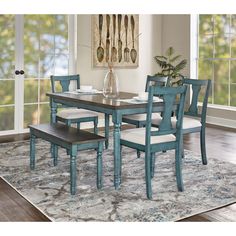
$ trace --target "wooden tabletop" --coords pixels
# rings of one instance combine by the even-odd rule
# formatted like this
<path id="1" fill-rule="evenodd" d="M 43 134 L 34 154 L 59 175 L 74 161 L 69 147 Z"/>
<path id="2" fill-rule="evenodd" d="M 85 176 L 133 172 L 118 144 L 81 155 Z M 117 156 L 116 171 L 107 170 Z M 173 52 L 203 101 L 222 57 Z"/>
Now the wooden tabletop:
<path id="1" fill-rule="evenodd" d="M 145 107 L 147 103 L 139 103 L 135 104 L 121 101 L 118 100 L 121 99 L 130 99 L 138 95 L 134 93 L 120 92 L 119 97 L 115 99 L 110 99 L 106 98 L 101 94 L 82 94 L 62 93 L 47 93 L 47 97 L 48 96 L 55 99 L 74 102 L 80 102 L 84 104 L 95 105 L 102 107 L 114 109 L 118 109 L 133 108 Z"/>

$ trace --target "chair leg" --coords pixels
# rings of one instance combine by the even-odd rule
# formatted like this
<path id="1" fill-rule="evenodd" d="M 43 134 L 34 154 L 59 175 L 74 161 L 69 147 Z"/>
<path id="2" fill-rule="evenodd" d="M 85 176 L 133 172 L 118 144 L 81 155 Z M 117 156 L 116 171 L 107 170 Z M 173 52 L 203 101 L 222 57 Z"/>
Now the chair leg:
<path id="1" fill-rule="evenodd" d="M 183 159 L 185 157 L 184 150 L 183 136 L 182 134 L 181 141 L 181 155 Z"/>
<path id="2" fill-rule="evenodd" d="M 205 127 L 201 129 L 200 136 L 200 141 L 201 151 L 202 161 L 203 165 L 207 165 L 207 159 L 206 152 L 205 137 Z"/>
<path id="3" fill-rule="evenodd" d="M 70 155 L 70 189 L 71 195 L 75 195 L 76 191 L 76 159 L 77 151 L 76 146 L 72 146 L 72 149 Z"/>
<path id="4" fill-rule="evenodd" d="M 137 151 L 137 158 L 140 158 L 141 157 L 141 153 L 138 149 Z M 142 127 L 139 123 L 136 127 L 137 128 L 141 128 Z"/>
<path id="5" fill-rule="evenodd" d="M 151 165 L 150 158 L 150 153 L 146 152 L 145 153 L 145 172 L 146 188 L 146 194 L 148 199 L 152 199 L 152 194 L 151 179 L 151 167 L 150 163 Z"/>
<path id="6" fill-rule="evenodd" d="M 181 147 L 181 143 L 178 143 L 175 152 L 175 164 L 176 174 L 177 186 L 179 191 L 183 191 L 184 190 L 182 178 L 182 156 Z"/>
<path id="7" fill-rule="evenodd" d="M 152 153 L 151 156 L 151 178 L 155 177 L 154 176 L 155 168 L 155 153 Z"/>
<path id="8" fill-rule="evenodd" d="M 97 134 L 98 134 L 98 118 L 97 116 L 94 120 L 94 133 Z"/>
<path id="9" fill-rule="evenodd" d="M 120 169 L 120 185 L 122 181 L 122 145 L 120 145 L 120 167 L 119 165 Z"/>
<path id="10" fill-rule="evenodd" d="M 36 136 L 32 135 L 30 137 L 30 169 L 33 170 L 35 169 L 35 137 Z"/>
<path id="11" fill-rule="evenodd" d="M 102 156 L 103 144 L 103 142 L 99 142 L 97 152 L 97 188 L 100 189 L 102 188 L 103 184 L 102 180 L 103 174 Z"/>
<path id="12" fill-rule="evenodd" d="M 53 162 L 54 166 L 56 166 L 58 162 L 58 145 L 53 144 L 53 152 L 52 150 L 53 155 L 52 153 L 53 158 Z"/>
<path id="13" fill-rule="evenodd" d="M 109 143 L 109 114 L 105 114 L 105 138 L 106 136 L 105 144 L 105 148 L 108 149 Z"/>

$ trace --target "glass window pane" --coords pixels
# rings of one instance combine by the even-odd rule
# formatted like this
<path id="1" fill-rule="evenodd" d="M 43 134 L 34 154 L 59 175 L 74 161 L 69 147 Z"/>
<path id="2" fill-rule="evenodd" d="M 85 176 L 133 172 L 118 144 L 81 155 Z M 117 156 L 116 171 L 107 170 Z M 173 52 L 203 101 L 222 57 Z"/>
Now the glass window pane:
<path id="1" fill-rule="evenodd" d="M 55 61 L 54 56 L 53 54 L 41 54 L 40 67 L 40 74 L 42 78 L 48 78 L 52 75 L 54 74 L 54 65 Z"/>
<path id="2" fill-rule="evenodd" d="M 68 75 L 69 61 L 68 55 L 65 55 L 61 54 L 59 55 L 55 55 L 55 75 Z"/>
<path id="3" fill-rule="evenodd" d="M 221 15 L 217 14 L 219 15 L 214 15 L 214 34 L 218 34 L 221 35 L 226 34 L 230 32 L 230 15 L 223 14 Z"/>
<path id="4" fill-rule="evenodd" d="M 216 83 L 213 84 L 214 88 L 214 104 L 225 105 L 229 105 L 228 102 L 228 86 L 229 88 L 228 84 Z"/>
<path id="5" fill-rule="evenodd" d="M 231 32 L 232 34 L 236 34 L 236 15 L 234 14 L 232 15 L 231 16 Z"/>
<path id="6" fill-rule="evenodd" d="M 230 84 L 230 106 L 236 106 L 236 83 L 234 84 Z"/>
<path id="7" fill-rule="evenodd" d="M 40 107 L 40 123 L 49 123 L 50 121 L 50 108 L 49 104 L 41 104 Z"/>
<path id="8" fill-rule="evenodd" d="M 55 24 L 55 53 L 58 54 L 68 54 L 68 16 L 66 15 L 56 15 L 55 18 L 56 23 Z"/>
<path id="9" fill-rule="evenodd" d="M 213 56 L 213 48 L 214 50 L 213 43 L 213 36 L 203 36 L 199 38 L 199 57 L 202 58 L 212 58 Z"/>
<path id="10" fill-rule="evenodd" d="M 41 79 L 40 82 L 40 102 L 45 102 L 49 101 L 48 95 L 47 97 L 46 95 L 47 92 L 51 92 L 51 83 L 49 79 Z"/>
<path id="11" fill-rule="evenodd" d="M 217 60 L 218 61 L 214 61 L 214 83 L 221 84 L 228 84 L 229 82 L 229 61 Z"/>
<path id="12" fill-rule="evenodd" d="M 198 65 L 198 78 L 201 79 L 212 79 L 213 75 L 213 65 L 212 61 L 206 60 L 199 60 Z"/>
<path id="13" fill-rule="evenodd" d="M 15 64 L 15 20 L 14 15 L 0 15 L 0 66 L 0 79 L 6 79 L 10 78 L 10 79 L 14 78 L 14 73 L 15 67 L 14 62 Z"/>
<path id="14" fill-rule="evenodd" d="M 227 36 L 221 35 L 223 36 L 217 36 L 214 38 L 215 50 L 215 56 L 213 57 L 218 58 L 229 58 L 230 56 L 230 38 Z"/>
<path id="15" fill-rule="evenodd" d="M 39 62 L 39 49 L 40 51 L 39 45 L 40 45 L 39 41 L 40 33 L 38 25 L 39 27 L 39 15 L 25 15 L 24 18 L 24 63 L 25 77 L 27 78 L 34 77 L 32 78 L 37 78 L 39 74 L 38 68 Z"/>
<path id="16" fill-rule="evenodd" d="M 200 35 L 209 34 L 213 34 L 213 20 L 212 15 L 200 15 L 199 18 L 199 31 Z"/>
<path id="17" fill-rule="evenodd" d="M 236 35 L 232 35 L 231 40 L 231 56 L 232 58 L 236 58 Z"/>
<path id="18" fill-rule="evenodd" d="M 225 105 L 230 105 L 228 104 L 229 90 L 229 61 L 220 61 L 220 60 L 214 62 L 214 79 L 213 83 L 214 95 L 214 104 Z"/>
<path id="19" fill-rule="evenodd" d="M 9 130 L 13 130 L 14 128 L 14 106 L 9 106 L 5 107 L 0 107 L 0 115 L 1 113 L 0 120 L 0 131 Z"/>
<path id="20" fill-rule="evenodd" d="M 34 124 L 38 124 L 38 116 L 39 114 L 38 109 L 38 105 L 36 104 L 32 104 L 34 105 L 24 105 L 24 128 L 26 128 L 29 126 L 27 125 Z"/>
<path id="21" fill-rule="evenodd" d="M 13 80 L 0 80 L 0 105 L 3 105 L 14 104 L 15 86 L 15 81 Z"/>
<path id="22" fill-rule="evenodd" d="M 236 61 L 231 61 L 230 64 L 230 82 L 232 83 L 236 83 Z"/>
<path id="23" fill-rule="evenodd" d="M 48 54 L 48 53 L 53 54 L 54 52 L 55 43 L 54 42 L 54 35 L 55 19 L 55 15 L 40 15 L 40 49 L 41 53 Z"/>
<path id="24" fill-rule="evenodd" d="M 26 79 L 28 80 L 24 80 L 24 103 L 33 103 L 38 102 L 38 80 L 36 79 Z"/>

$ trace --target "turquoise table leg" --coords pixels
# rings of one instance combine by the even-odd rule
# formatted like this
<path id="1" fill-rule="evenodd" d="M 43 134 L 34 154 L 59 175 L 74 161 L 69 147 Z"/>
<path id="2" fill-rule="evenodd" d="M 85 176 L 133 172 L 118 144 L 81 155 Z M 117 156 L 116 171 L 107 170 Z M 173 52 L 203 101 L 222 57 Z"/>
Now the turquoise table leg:
<path id="1" fill-rule="evenodd" d="M 57 106 L 57 105 L 51 97 L 50 99 L 50 112 L 51 110 L 50 117 L 50 122 L 52 123 L 56 123 Z M 54 153 L 53 149 L 53 145 L 51 143 L 50 153 L 51 151 L 51 154 L 52 158 L 54 154 L 53 151 Z"/>
<path id="2" fill-rule="evenodd" d="M 32 135 L 30 137 L 30 169 L 33 170 L 35 169 L 35 137 L 36 136 Z"/>
<path id="3" fill-rule="evenodd" d="M 54 166 L 56 166 L 58 162 L 58 145 L 51 144 L 53 148 L 53 162 Z"/>
<path id="4" fill-rule="evenodd" d="M 70 157 L 70 189 L 71 195 L 75 195 L 76 191 L 76 160 L 77 150 L 77 146 L 75 145 L 73 146 L 72 147 Z"/>
<path id="5" fill-rule="evenodd" d="M 105 135 L 106 139 L 105 144 L 105 148 L 108 149 L 109 143 L 109 114 L 105 114 Z"/>
<path id="6" fill-rule="evenodd" d="M 102 180 L 103 174 L 102 156 L 103 144 L 103 142 L 99 142 L 97 152 L 97 188 L 100 189 L 102 188 L 103 184 Z"/>
<path id="7" fill-rule="evenodd" d="M 122 117 L 120 113 L 117 111 L 115 111 L 112 116 L 112 118 L 114 125 L 114 131 L 113 133 L 114 139 L 113 143 L 114 141 L 114 183 L 115 189 L 118 189 L 121 181 L 120 178 L 120 168 L 121 163 L 120 162 L 121 158 L 120 147 L 120 135 L 121 121 Z"/>

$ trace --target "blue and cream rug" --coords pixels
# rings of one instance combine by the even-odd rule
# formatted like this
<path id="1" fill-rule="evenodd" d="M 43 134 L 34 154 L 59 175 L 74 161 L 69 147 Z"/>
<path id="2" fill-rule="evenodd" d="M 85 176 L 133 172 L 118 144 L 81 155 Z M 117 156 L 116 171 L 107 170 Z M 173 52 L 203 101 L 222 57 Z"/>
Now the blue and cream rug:
<path id="1" fill-rule="evenodd" d="M 122 182 L 120 190 L 115 190 L 113 186 L 113 157 L 111 149 L 105 150 L 103 155 L 104 171 L 104 187 L 99 192 L 96 188 L 96 155 L 95 151 L 85 151 L 78 153 L 77 170 L 78 168 L 77 183 L 77 195 L 71 196 L 69 192 L 69 158 L 63 149 L 59 149 L 59 159 L 58 166 L 54 168 L 50 154 L 50 144 L 41 140 L 37 140 L 36 169 L 30 172 L 29 163 L 29 141 L 0 144 L 0 175 L 27 199 L 54 221 L 174 221 L 236 202 L 236 166 L 230 163 L 222 162 L 210 157 L 208 159 L 209 163 L 206 167 L 202 165 L 200 156 L 187 150 L 183 163 L 183 175 L 185 190 L 184 192 L 177 192 L 174 165 L 174 152 L 170 151 L 157 155 L 155 176 L 152 182 L 153 190 L 153 200 L 147 200 L 146 195 L 144 177 L 144 158 L 136 159 L 136 151 L 124 147 L 122 150 L 123 161 L 122 178 Z"/>

